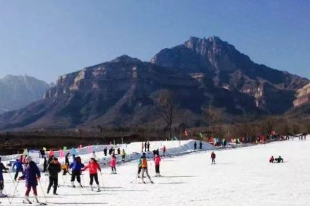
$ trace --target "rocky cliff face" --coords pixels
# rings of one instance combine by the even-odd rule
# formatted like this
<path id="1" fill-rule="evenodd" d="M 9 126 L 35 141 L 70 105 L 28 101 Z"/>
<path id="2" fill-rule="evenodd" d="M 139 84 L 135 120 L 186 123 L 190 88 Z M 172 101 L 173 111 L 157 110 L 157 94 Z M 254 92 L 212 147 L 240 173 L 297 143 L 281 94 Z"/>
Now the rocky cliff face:
<path id="1" fill-rule="evenodd" d="M 26 76 L 17 76 L 9 75 L 0 80 L 0 113 L 13 110 L 19 109 L 35 101 L 42 99 L 45 92 L 50 86 L 46 83 L 29 76 L 25 75 Z"/>
<path id="2" fill-rule="evenodd" d="M 304 104 L 310 103 L 310 84 L 307 84 L 307 85 L 297 91 L 297 97 L 295 101 L 294 100 L 294 105 L 295 107 L 300 106 Z"/>
<path id="3" fill-rule="evenodd" d="M 148 124 L 164 126 L 158 111 L 158 107 L 161 102 L 159 96 L 166 91 L 170 91 L 172 100 L 176 112 L 174 121 L 176 125 L 182 123 L 196 127 L 204 121 L 204 109 L 211 107 L 220 108 L 224 113 L 224 121 L 234 121 L 236 117 L 247 114 L 257 115 L 272 114 L 281 114 L 292 108 L 297 90 L 310 82 L 306 79 L 270 68 L 266 66 L 255 64 L 250 58 L 236 50 L 233 46 L 215 36 L 207 39 L 201 39 L 193 37 L 181 45 L 160 51 L 150 62 L 144 62 L 124 55 L 111 61 L 88 67 L 76 72 L 61 76 L 54 87 L 50 88 L 45 94 L 43 99 L 17 111 L 4 113 L 0 117 L 0 129 L 11 129 L 20 128 L 27 129 L 50 128 L 57 129 L 64 128 L 114 126 L 138 126 Z"/>
<path id="4" fill-rule="evenodd" d="M 255 98 L 255 103 L 258 107 L 267 111 L 273 114 L 275 113 L 280 114 L 286 111 L 292 107 L 295 96 L 295 92 L 300 88 L 309 83 L 308 79 L 299 77 L 288 73 L 272 69 L 264 65 L 260 65 L 252 62 L 250 58 L 236 50 L 235 47 L 217 37 L 211 37 L 207 39 L 201 39 L 192 37 L 183 44 L 169 49 L 165 49 L 161 51 L 151 59 L 152 63 L 173 68 L 177 68 L 187 73 L 193 73 L 200 72 L 211 78 L 215 86 L 226 88 L 231 90 L 235 89 L 243 93 L 250 95 Z"/>

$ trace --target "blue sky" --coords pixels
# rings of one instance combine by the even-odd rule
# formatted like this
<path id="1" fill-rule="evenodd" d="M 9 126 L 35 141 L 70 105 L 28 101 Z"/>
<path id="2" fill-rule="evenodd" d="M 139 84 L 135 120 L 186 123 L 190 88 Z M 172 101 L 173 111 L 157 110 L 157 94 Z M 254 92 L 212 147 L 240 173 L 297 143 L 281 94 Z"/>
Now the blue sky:
<path id="1" fill-rule="evenodd" d="M 0 79 L 7 74 L 27 74 L 49 82 L 56 81 L 59 75 L 76 71 L 88 66 L 111 60 L 118 56 L 125 54 L 147 61 L 163 48 L 168 48 L 181 44 L 191 36 L 204 37 L 215 35 L 232 44 L 240 51 L 250 56 L 253 61 L 264 64 L 273 68 L 286 71 L 310 78 L 310 1 L 276 0 L 261 0 L 257 1 L 241 0 L 123 0 L 33 0 L 29 1 L 15 0 L 0 0 Z"/>

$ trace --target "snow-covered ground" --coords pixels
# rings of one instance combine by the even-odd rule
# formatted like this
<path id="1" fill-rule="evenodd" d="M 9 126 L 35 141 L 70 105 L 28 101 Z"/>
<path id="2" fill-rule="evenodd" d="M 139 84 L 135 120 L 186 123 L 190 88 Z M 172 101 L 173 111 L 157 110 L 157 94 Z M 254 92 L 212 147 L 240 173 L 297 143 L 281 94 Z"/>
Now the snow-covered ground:
<path id="1" fill-rule="evenodd" d="M 117 165 L 117 175 L 112 175 L 107 167 L 103 169 L 103 180 L 100 176 L 100 183 L 103 183 L 102 192 L 91 192 L 88 187 L 82 188 L 74 188 L 68 187 L 70 181 L 68 176 L 59 176 L 60 186 L 58 190 L 59 195 L 55 196 L 51 194 L 45 196 L 49 205 L 113 205 L 117 206 L 128 205 L 138 206 L 177 205 L 235 206 L 275 206 L 310 205 L 310 141 L 295 141 L 276 142 L 264 145 L 217 151 L 216 165 L 211 165 L 210 151 L 199 152 L 181 156 L 163 158 L 161 164 L 161 173 L 164 177 L 152 178 L 155 184 L 139 184 L 135 178 L 138 164 L 134 161 L 121 165 Z M 24 182 L 20 182 L 12 205 L 20 205 L 25 192 Z M 9 174 L 5 173 L 5 192 L 13 194 L 14 187 Z M 271 155 L 277 156 L 281 155 L 284 159 L 284 163 L 271 165 L 268 161 Z M 48 182 L 47 176 L 42 176 L 41 183 L 45 193 Z M 88 173 L 84 172 L 82 182 L 86 187 L 89 181 Z M 150 161 L 149 166 L 150 175 L 154 177 L 154 163 Z M 42 191 L 38 186 L 40 200 L 45 201 Z M 1 198 L 2 205 L 9 205 L 8 199 Z"/>

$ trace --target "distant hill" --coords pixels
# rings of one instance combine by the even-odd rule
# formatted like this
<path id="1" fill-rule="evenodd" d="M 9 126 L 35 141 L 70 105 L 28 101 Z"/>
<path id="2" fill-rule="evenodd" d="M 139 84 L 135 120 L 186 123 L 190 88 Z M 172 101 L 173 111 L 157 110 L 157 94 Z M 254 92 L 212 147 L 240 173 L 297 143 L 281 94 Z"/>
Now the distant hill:
<path id="1" fill-rule="evenodd" d="M 206 109 L 220 110 L 223 121 L 231 122 L 247 114 L 257 117 L 271 115 L 283 114 L 293 107 L 293 102 L 296 98 L 297 91 L 310 82 L 308 79 L 270 68 L 264 65 L 256 64 L 247 56 L 241 53 L 233 46 L 217 37 L 201 38 L 192 37 L 183 44 L 169 49 L 164 49 L 154 56 L 150 62 L 143 62 L 138 59 L 124 55 L 111 61 L 84 68 L 79 71 L 61 76 L 54 87 L 50 88 L 45 94 L 43 99 L 33 103 L 17 111 L 9 112 L 0 115 L 0 129 L 64 129 L 80 127 L 95 128 L 106 126 L 139 126 L 148 124 L 157 127 L 164 127 L 166 123 L 164 122 L 159 108 L 168 101 L 162 99 L 162 95 L 169 92 L 173 105 L 174 125 L 185 124 L 191 126 L 198 126 L 202 124 L 207 124 L 205 114 Z"/>
<path id="2" fill-rule="evenodd" d="M 24 107 L 31 103 L 42 99 L 45 93 L 50 87 L 48 84 L 43 81 L 37 79 L 26 75 L 22 76 L 8 75 L 1 79 L 0 80 L 0 113 L 19 109 Z"/>

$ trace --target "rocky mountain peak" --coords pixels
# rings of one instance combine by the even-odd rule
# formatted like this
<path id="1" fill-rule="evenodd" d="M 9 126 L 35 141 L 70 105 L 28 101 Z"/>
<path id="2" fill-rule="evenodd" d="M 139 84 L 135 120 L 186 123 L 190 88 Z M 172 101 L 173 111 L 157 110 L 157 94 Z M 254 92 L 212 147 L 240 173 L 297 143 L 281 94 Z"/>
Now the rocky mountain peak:
<path id="1" fill-rule="evenodd" d="M 111 61 L 109 62 L 114 63 L 122 62 L 127 63 L 135 63 L 140 62 L 142 61 L 136 58 L 133 58 L 127 55 L 123 55 L 119 57 L 118 57 Z"/>

